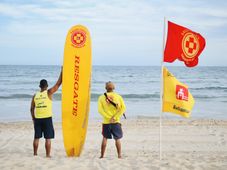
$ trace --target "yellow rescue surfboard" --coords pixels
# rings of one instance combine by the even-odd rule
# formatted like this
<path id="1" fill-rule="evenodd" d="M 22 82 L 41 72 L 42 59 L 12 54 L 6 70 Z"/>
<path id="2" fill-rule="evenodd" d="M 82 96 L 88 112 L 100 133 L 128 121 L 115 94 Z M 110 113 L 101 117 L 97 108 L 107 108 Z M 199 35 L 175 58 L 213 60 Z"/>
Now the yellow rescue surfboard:
<path id="1" fill-rule="evenodd" d="M 91 41 L 89 32 L 87 28 L 81 25 L 76 25 L 71 28 L 67 34 L 64 52 L 63 71 L 62 94 L 62 125 L 64 144 L 65 150 L 68 156 L 80 156 L 86 138 L 86 134 L 88 122 L 90 102 L 90 84 L 92 64 L 91 53 Z"/>

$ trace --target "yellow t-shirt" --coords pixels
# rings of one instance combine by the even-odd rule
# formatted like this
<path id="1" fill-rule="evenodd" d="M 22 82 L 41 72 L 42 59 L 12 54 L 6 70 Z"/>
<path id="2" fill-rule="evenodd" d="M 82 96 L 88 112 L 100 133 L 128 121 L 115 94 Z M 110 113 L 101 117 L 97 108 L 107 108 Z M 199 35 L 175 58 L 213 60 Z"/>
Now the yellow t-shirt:
<path id="1" fill-rule="evenodd" d="M 118 94 L 114 92 L 111 92 L 107 93 L 107 95 L 113 102 L 117 104 L 117 108 L 107 101 L 105 95 L 101 95 L 98 100 L 98 112 L 102 115 L 103 119 L 103 124 L 110 124 L 110 119 L 114 116 L 115 121 L 116 119 L 116 123 L 120 123 L 120 118 L 126 110 L 126 106 L 125 105 L 122 97 Z"/>
<path id="2" fill-rule="evenodd" d="M 35 106 L 35 118 L 45 118 L 52 117 L 52 102 L 49 98 L 47 92 L 47 90 L 46 90 L 42 92 L 37 92 L 34 98 Z"/>

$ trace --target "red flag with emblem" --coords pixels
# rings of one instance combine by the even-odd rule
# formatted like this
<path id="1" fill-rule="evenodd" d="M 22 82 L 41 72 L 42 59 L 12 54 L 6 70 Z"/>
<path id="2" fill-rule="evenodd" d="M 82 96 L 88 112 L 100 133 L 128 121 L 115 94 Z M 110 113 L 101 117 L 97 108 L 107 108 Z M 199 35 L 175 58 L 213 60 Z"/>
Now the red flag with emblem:
<path id="1" fill-rule="evenodd" d="M 198 63 L 198 58 L 204 48 L 206 43 L 204 38 L 198 33 L 192 31 L 186 28 L 176 24 L 169 21 L 168 22 L 168 33 L 166 45 L 164 53 L 164 62 L 168 62 L 172 63 L 173 62 L 177 59 L 184 62 L 187 67 L 193 67 L 197 65 Z"/>

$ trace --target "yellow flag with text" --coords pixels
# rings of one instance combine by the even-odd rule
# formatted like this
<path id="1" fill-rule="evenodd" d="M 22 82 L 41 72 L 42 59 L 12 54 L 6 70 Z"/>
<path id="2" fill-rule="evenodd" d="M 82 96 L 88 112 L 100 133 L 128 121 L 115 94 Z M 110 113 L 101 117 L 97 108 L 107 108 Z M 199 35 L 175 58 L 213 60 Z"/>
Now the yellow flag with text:
<path id="1" fill-rule="evenodd" d="M 167 68 L 164 67 L 163 72 L 163 97 L 163 106 L 162 111 L 165 112 L 169 112 L 177 114 L 182 116 L 186 118 L 189 118 L 191 113 L 191 111 L 194 105 L 194 99 L 190 92 L 189 91 L 187 85 L 184 84 L 180 82 L 175 78 L 173 74 L 168 71 Z"/>

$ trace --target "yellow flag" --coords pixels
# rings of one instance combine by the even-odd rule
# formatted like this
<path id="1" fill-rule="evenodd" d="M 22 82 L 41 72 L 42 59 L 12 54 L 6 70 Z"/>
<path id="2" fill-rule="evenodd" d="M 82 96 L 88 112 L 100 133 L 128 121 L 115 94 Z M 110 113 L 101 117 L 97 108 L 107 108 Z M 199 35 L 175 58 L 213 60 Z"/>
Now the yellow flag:
<path id="1" fill-rule="evenodd" d="M 169 112 L 177 114 L 182 116 L 186 118 L 189 118 L 191 113 L 191 111 L 194 105 L 194 99 L 190 92 L 189 91 L 187 85 L 184 84 L 180 82 L 175 78 L 173 74 L 168 71 L 167 68 L 164 67 L 163 72 L 163 78 L 164 82 L 163 89 L 163 106 L 162 111 L 165 112 Z"/>

